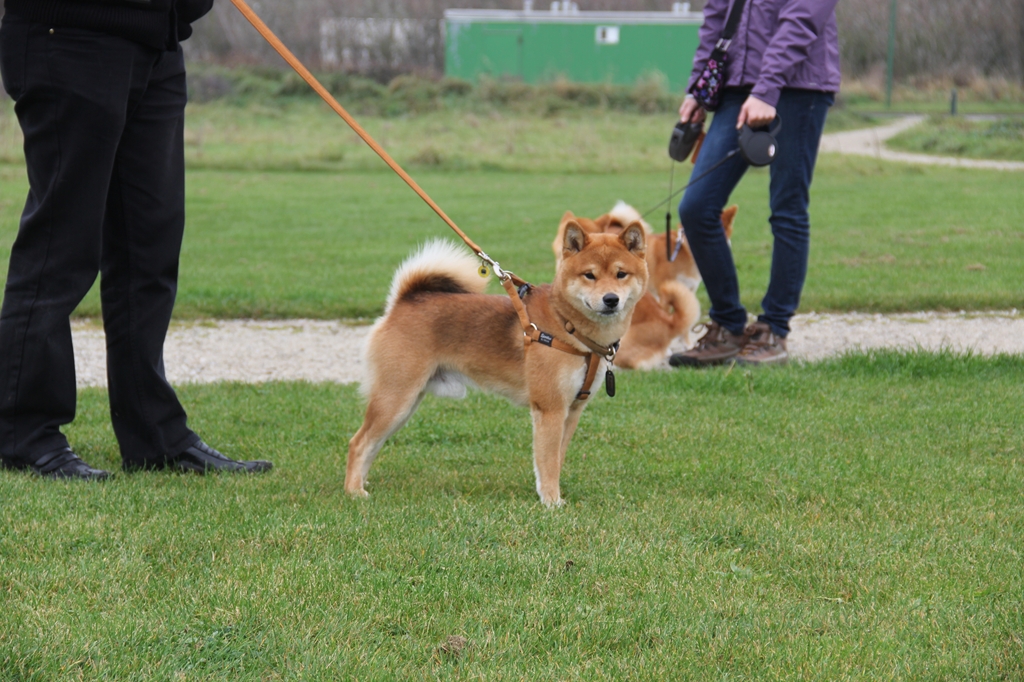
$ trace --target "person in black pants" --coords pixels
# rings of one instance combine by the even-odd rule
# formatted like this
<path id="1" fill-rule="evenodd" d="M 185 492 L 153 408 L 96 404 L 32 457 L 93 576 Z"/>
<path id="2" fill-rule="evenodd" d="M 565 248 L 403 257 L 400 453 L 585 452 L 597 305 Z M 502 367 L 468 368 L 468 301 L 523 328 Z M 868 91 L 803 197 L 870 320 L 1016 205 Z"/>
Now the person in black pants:
<path id="1" fill-rule="evenodd" d="M 75 454 L 59 429 L 75 417 L 76 381 L 69 316 L 100 274 L 103 319 L 106 336 L 110 411 L 125 470 L 171 468 L 202 473 L 215 470 L 257 472 L 271 469 L 269 461 L 234 462 L 209 446 L 187 427 L 185 412 L 164 374 L 163 347 L 176 295 L 179 257 L 185 223 L 183 128 L 186 88 L 183 54 L 179 42 L 191 35 L 191 23 L 210 10 L 213 0 L 7 0 L 0 35 L 0 71 L 22 129 L 30 189 L 11 256 L 0 319 L 0 458 L 7 468 L 26 469 L 51 478 L 103 479 L 109 473 L 90 467 Z"/>

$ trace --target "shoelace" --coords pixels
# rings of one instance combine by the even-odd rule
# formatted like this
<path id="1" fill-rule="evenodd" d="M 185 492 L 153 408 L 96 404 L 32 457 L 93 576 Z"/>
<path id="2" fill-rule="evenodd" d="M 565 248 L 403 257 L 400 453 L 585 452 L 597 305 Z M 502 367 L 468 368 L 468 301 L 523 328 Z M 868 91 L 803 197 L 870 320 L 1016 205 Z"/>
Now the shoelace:
<path id="1" fill-rule="evenodd" d="M 714 323 L 704 324 L 706 323 L 699 323 L 693 327 L 692 331 L 696 333 L 700 331 L 705 331 L 704 335 L 698 340 L 694 346 L 694 350 L 702 350 L 708 347 L 712 343 L 720 340 L 722 335 L 721 332 L 722 327 L 714 325 Z"/>
<path id="2" fill-rule="evenodd" d="M 744 351 L 751 350 L 751 351 L 769 347 L 777 344 L 777 337 L 770 327 L 766 329 L 759 327 L 755 327 L 752 325 L 746 329 L 748 339 L 742 350 Z"/>

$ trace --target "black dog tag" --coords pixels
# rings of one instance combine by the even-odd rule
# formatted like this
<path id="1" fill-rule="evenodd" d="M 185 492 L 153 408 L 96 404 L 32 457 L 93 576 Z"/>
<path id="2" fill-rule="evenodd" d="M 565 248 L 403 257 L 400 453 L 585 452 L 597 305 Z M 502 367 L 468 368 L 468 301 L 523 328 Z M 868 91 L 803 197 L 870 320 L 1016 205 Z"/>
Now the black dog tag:
<path id="1" fill-rule="evenodd" d="M 613 373 L 610 369 L 606 370 L 605 384 L 606 392 L 609 397 L 615 397 L 615 378 Z"/>

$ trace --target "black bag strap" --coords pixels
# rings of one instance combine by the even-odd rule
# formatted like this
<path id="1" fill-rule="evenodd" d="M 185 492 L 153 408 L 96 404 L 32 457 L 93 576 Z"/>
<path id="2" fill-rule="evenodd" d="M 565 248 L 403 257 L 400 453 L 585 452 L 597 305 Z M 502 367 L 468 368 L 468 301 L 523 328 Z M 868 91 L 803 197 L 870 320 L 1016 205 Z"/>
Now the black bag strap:
<path id="1" fill-rule="evenodd" d="M 738 27 L 742 13 L 747 0 L 736 0 L 730 12 L 721 38 L 716 45 L 716 49 L 723 51 L 727 51 L 732 39 Z"/>

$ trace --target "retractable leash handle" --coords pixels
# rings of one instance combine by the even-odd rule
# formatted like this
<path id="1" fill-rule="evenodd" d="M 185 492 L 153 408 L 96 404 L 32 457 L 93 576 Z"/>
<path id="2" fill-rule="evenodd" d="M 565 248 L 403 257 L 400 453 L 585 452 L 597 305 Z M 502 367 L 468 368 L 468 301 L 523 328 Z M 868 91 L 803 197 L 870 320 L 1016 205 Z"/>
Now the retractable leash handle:
<path id="1" fill-rule="evenodd" d="M 271 30 L 244 0 L 231 0 L 232 3 L 274 49 L 303 79 L 354 131 L 456 234 L 472 249 L 479 258 L 491 266 L 497 276 L 502 279 L 513 277 L 510 273 L 502 270 L 497 262 L 492 259 L 463 232 L 454 222 L 373 138 L 358 123 Z"/>
<path id="2" fill-rule="evenodd" d="M 680 121 L 675 124 L 670 139 L 668 151 L 670 158 L 678 162 L 684 162 L 690 155 L 703 132 L 703 122 L 689 122 L 685 123 Z"/>
<path id="3" fill-rule="evenodd" d="M 778 116 L 767 126 L 761 126 L 755 129 L 745 123 L 741 128 L 738 138 L 738 145 L 744 159 L 752 166 L 759 167 L 770 165 L 774 160 L 778 149 L 776 137 L 782 128 L 782 119 Z"/>
<path id="4" fill-rule="evenodd" d="M 669 196 L 643 213 L 641 217 L 645 217 L 665 204 L 670 203 L 674 197 L 698 182 L 734 156 L 740 154 L 749 165 L 760 167 L 770 165 L 775 159 L 778 149 L 778 144 L 775 137 L 782 129 L 782 119 L 777 115 L 770 125 L 753 129 L 747 124 L 742 125 L 737 141 L 738 146 L 732 150 L 695 178 L 691 177 L 688 183 L 674 192 L 670 190 Z M 675 161 L 683 144 L 684 134 L 680 128 L 691 124 L 677 123 L 670 138 L 669 155 Z M 668 220 L 671 213 L 666 213 Z"/>

